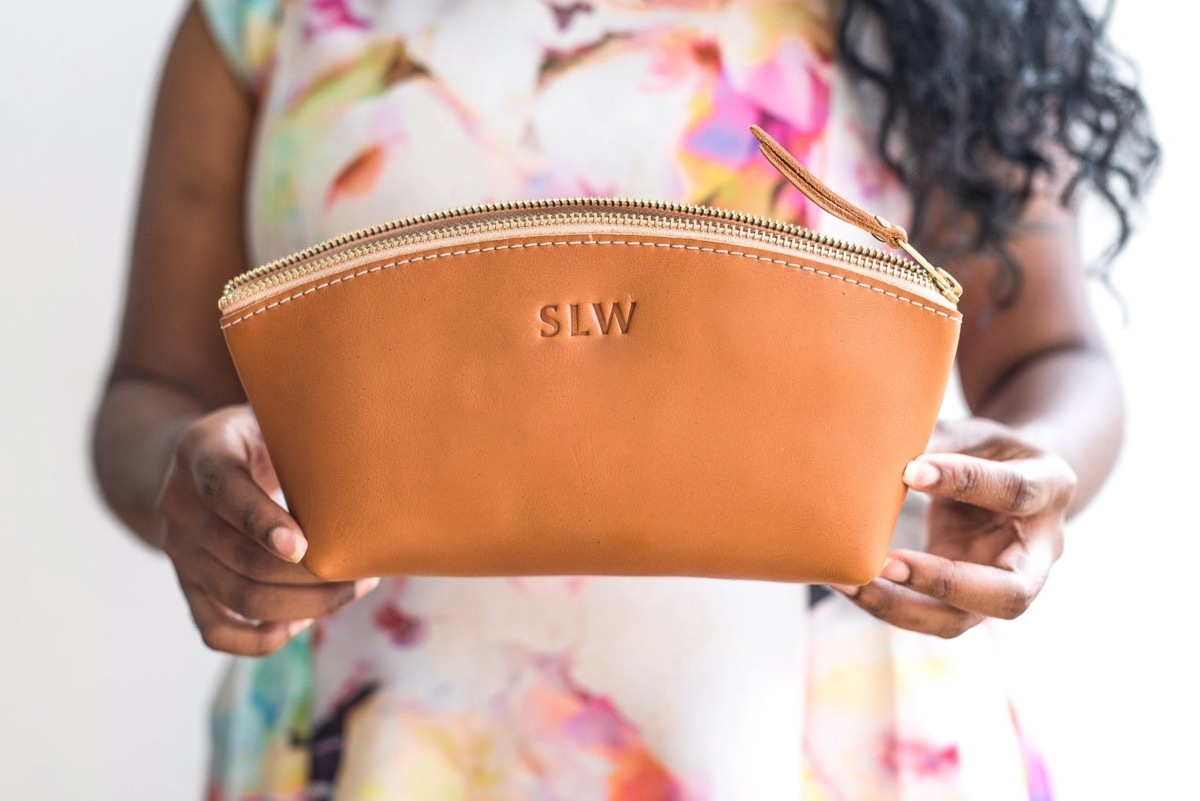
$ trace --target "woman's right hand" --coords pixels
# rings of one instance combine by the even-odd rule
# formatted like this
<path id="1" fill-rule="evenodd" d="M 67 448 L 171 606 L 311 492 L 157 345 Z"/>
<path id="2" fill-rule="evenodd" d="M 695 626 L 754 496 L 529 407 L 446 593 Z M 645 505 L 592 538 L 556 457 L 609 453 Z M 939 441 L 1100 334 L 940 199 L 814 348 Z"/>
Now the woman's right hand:
<path id="1" fill-rule="evenodd" d="M 209 648 L 240 655 L 262 656 L 275 651 L 319 617 L 333 612 L 377 587 L 379 578 L 348 582 L 325 582 L 299 564 L 308 544 L 295 520 L 269 496 L 280 487 L 257 421 L 246 404 L 219 409 L 191 423 L 180 438 L 158 498 L 158 509 L 166 520 L 161 547 L 171 559 L 197 628 Z"/>

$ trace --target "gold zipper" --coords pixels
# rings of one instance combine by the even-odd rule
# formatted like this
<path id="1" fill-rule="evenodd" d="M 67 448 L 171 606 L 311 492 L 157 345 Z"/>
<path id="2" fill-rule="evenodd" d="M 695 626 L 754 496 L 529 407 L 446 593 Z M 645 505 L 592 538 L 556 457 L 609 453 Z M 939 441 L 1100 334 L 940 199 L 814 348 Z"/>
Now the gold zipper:
<path id="1" fill-rule="evenodd" d="M 771 219 L 706 206 L 606 198 L 577 198 L 522 201 L 466 207 L 392 221 L 337 237 L 239 275 L 227 283 L 218 305 L 223 312 L 279 285 L 322 272 L 346 262 L 401 245 L 418 244 L 477 234 L 543 227 L 582 224 L 652 226 L 699 233 L 732 235 L 825 257 L 904 279 L 935 291 L 939 288 L 923 268 L 900 256 L 840 240 L 803 227 Z M 443 223 L 430 231 L 408 230 L 433 223 Z M 482 215 L 489 219 L 471 221 Z"/>
<path id="2" fill-rule="evenodd" d="M 242 274 L 228 282 L 218 304 L 222 312 L 271 288 L 394 246 L 429 242 L 481 233 L 569 224 L 646 225 L 705 233 L 728 234 L 811 253 L 905 279 L 939 292 L 954 305 L 961 299 L 962 287 L 948 272 L 929 263 L 909 242 L 906 229 L 866 212 L 829 189 L 761 128 L 752 125 L 750 130 L 759 141 L 761 152 L 780 173 L 817 205 L 846 222 L 859 227 L 890 247 L 906 251 L 915 261 L 843 241 L 803 227 L 763 217 L 698 205 L 605 198 L 550 199 L 470 206 L 393 221 L 340 236 Z M 407 230 L 436 223 L 450 223 L 425 232 Z M 472 223 L 480 215 L 489 219 Z"/>

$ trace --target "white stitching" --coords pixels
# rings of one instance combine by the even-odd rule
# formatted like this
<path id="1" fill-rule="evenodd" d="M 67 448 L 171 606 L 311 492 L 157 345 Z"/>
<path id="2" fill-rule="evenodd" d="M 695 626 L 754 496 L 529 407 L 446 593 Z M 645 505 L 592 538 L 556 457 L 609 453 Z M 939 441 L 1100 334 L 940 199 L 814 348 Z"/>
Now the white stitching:
<path id="1" fill-rule="evenodd" d="M 578 241 L 548 241 L 524 243 L 516 243 L 424 255 L 380 265 L 339 277 L 277 301 L 222 325 L 221 331 L 290 301 L 339 283 L 371 273 L 421 261 L 505 250 L 538 247 L 593 245 L 648 246 L 687 250 L 720 255 L 737 256 L 801 270 L 874 291 L 915 307 L 931 312 L 957 323 L 958 319 L 934 307 L 930 307 L 879 287 L 812 267 L 783 260 L 769 258 L 746 252 L 671 243 L 616 240 L 582 240 Z"/>

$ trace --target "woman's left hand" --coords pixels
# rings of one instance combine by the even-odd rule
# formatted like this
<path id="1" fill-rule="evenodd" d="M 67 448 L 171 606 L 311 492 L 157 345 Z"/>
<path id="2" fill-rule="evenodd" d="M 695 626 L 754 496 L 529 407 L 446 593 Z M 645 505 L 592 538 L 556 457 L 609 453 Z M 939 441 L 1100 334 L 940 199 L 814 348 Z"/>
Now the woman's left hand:
<path id="1" fill-rule="evenodd" d="M 868 613 L 898 627 L 948 638 L 958 636 L 987 617 L 1011 619 L 1023 613 L 1042 589 L 1051 567 L 1061 554 L 1066 511 L 1076 485 L 1075 473 L 1063 459 L 1032 445 L 1008 427 L 984 418 L 939 423 L 925 453 L 908 464 L 903 479 L 910 488 L 932 495 L 927 524 L 927 551 L 896 550 L 890 554 L 880 577 L 861 587 L 835 587 Z"/>

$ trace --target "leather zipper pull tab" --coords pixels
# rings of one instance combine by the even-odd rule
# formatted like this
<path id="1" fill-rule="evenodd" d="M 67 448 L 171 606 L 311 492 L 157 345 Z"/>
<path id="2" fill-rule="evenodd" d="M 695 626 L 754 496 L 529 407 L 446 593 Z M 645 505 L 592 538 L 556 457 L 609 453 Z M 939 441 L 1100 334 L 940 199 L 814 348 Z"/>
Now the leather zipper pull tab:
<path id="1" fill-rule="evenodd" d="M 910 244 L 907 231 L 901 226 L 893 224 L 876 215 L 872 215 L 834 192 L 803 166 L 781 145 L 758 125 L 751 125 L 750 130 L 759 142 L 761 152 L 781 174 L 815 204 L 836 217 L 867 232 L 880 241 L 895 249 L 903 249 L 925 270 L 941 293 L 954 303 L 958 303 L 962 294 L 962 286 L 947 271 L 931 264 Z"/>

